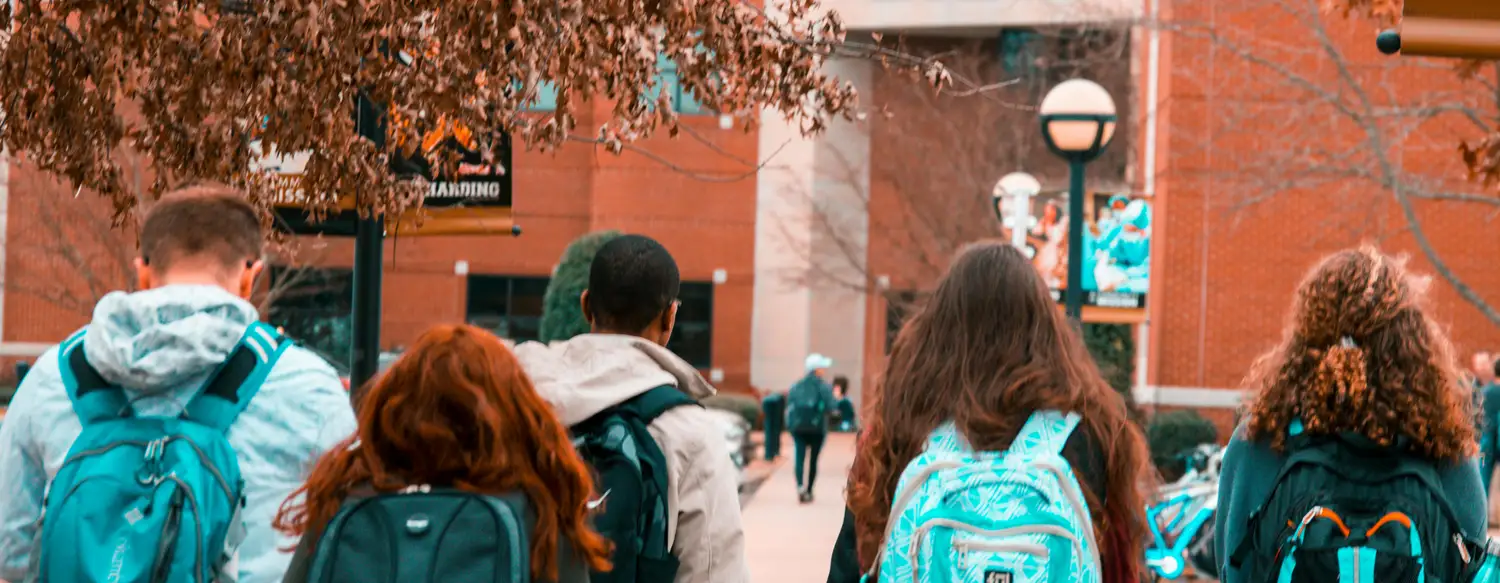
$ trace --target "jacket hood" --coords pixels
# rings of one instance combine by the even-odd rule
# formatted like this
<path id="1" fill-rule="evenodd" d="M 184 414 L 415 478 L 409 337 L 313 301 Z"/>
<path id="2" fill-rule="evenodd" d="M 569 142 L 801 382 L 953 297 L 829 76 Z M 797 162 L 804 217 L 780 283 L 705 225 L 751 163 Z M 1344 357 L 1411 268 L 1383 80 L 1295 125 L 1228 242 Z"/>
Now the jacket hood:
<path id="1" fill-rule="evenodd" d="M 541 396 L 551 404 L 565 425 L 571 426 L 583 421 L 608 408 L 654 388 L 665 385 L 674 386 L 692 398 L 701 399 L 715 394 L 715 389 L 688 363 L 664 347 L 638 337 L 620 335 L 586 334 L 564 341 L 547 344 L 527 342 L 514 346 L 513 351 Z"/>
<path id="2" fill-rule="evenodd" d="M 219 287 L 207 285 L 173 285 L 134 293 L 114 292 L 101 299 L 95 307 L 92 322 L 85 333 L 83 346 L 89 362 L 105 380 L 137 395 L 160 394 L 203 376 L 219 365 L 236 346 L 247 327 L 258 318 L 258 312 L 251 304 Z"/>

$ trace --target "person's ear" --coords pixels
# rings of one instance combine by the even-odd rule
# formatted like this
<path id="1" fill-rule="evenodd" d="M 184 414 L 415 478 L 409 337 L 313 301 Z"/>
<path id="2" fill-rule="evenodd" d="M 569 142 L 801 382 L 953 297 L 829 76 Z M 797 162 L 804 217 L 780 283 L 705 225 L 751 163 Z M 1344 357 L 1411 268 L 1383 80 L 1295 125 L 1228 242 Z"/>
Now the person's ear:
<path id="1" fill-rule="evenodd" d="M 137 289 L 142 291 L 154 288 L 154 273 L 151 267 L 143 257 L 137 257 L 133 262 L 137 280 Z"/>
<path id="2" fill-rule="evenodd" d="M 264 261 L 257 260 L 247 265 L 246 269 L 242 272 L 238 283 L 239 287 L 239 295 L 244 299 L 249 300 L 254 293 L 256 281 L 259 275 L 264 269 Z"/>
<path id="3" fill-rule="evenodd" d="M 589 299 L 589 294 L 587 290 L 584 290 L 580 296 L 580 306 L 585 320 L 592 328 L 593 324 L 593 320 L 590 308 Z"/>
<path id="4" fill-rule="evenodd" d="M 680 305 L 680 301 L 673 301 L 661 317 L 661 331 L 663 338 L 662 345 L 666 345 L 669 340 L 675 326 L 675 322 L 678 311 Z"/>

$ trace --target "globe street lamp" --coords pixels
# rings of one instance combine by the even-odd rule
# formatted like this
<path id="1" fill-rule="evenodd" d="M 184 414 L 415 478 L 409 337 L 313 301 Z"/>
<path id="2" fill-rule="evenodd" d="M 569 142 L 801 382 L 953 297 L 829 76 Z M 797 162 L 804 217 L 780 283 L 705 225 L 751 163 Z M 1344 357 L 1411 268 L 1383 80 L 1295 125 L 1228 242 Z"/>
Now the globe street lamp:
<path id="1" fill-rule="evenodd" d="M 1080 324 L 1084 292 L 1082 288 L 1084 191 L 1085 165 L 1100 155 L 1109 143 L 1115 131 L 1117 120 L 1115 104 L 1107 91 L 1096 83 L 1081 78 L 1060 83 L 1045 96 L 1039 109 L 1042 133 L 1048 148 L 1069 163 L 1070 177 L 1068 221 L 1068 272 L 1065 293 L 1065 309 L 1068 317 Z"/>
<path id="2" fill-rule="evenodd" d="M 1024 172 L 1013 172 L 1002 177 L 996 184 L 992 192 L 992 205 L 997 218 L 1003 226 L 1009 226 L 1011 230 L 1011 241 L 1014 247 L 1025 252 L 1026 242 L 1026 234 L 1030 226 L 1030 199 L 1040 192 L 1040 185 L 1036 178 Z M 1005 206 L 1007 199 L 1010 203 L 1010 216 L 1014 224 L 1007 225 Z"/>

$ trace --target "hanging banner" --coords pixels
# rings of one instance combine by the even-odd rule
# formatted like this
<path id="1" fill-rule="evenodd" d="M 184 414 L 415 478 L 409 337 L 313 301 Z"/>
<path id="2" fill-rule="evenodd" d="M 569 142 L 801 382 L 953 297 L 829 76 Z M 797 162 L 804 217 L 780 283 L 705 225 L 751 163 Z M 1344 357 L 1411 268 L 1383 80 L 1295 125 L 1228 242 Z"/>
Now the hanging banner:
<path id="1" fill-rule="evenodd" d="M 429 187 L 421 209 L 387 218 L 387 236 L 490 235 L 520 235 L 520 230 L 512 218 L 512 149 L 510 136 L 502 134 L 493 146 L 493 164 L 486 162 L 481 148 L 472 131 L 458 124 L 440 120 L 423 137 L 412 157 L 394 156 L 389 167 L 397 177 L 424 179 Z M 257 169 L 274 173 L 278 192 L 275 204 L 279 228 L 297 235 L 353 236 L 359 218 L 352 201 L 340 205 L 342 211 L 314 222 L 300 203 L 306 199 L 301 190 L 301 179 L 309 154 L 301 153 L 286 155 L 266 151 L 256 162 Z M 369 137 L 379 143 L 384 141 L 381 113 L 361 99 L 358 111 L 361 127 L 374 128 Z M 460 156 L 455 176 L 435 176 L 432 162 L 446 151 L 456 152 Z"/>
<path id="2" fill-rule="evenodd" d="M 1093 193 L 1085 201 L 1083 283 L 1085 305 L 1104 308 L 1143 309 L 1150 284 L 1151 203 L 1149 198 L 1131 194 L 1109 193 Z M 1060 302 L 1068 284 L 1068 232 L 1071 221 L 1067 214 L 1067 195 L 1063 192 L 1045 192 L 1031 198 L 1029 209 L 1014 209 L 1011 204 L 1004 204 L 1005 221 L 1004 238 L 1011 241 L 1011 228 L 1016 225 L 1025 225 L 1025 250 L 1052 292 L 1054 299 Z"/>

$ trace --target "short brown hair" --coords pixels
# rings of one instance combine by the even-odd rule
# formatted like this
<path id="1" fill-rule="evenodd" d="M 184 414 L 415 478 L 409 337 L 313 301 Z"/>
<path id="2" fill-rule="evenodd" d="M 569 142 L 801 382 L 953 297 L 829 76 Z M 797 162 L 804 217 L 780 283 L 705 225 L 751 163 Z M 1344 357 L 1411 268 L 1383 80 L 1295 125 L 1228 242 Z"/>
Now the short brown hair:
<path id="1" fill-rule="evenodd" d="M 227 270 L 260 258 L 263 250 L 262 225 L 256 211 L 240 192 L 226 186 L 215 184 L 200 184 L 179 189 L 162 197 L 147 212 L 140 233 L 141 254 L 144 261 L 156 269 L 167 270 L 174 263 L 189 257 L 205 259 Z"/>

